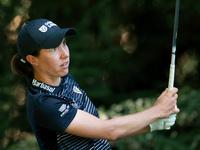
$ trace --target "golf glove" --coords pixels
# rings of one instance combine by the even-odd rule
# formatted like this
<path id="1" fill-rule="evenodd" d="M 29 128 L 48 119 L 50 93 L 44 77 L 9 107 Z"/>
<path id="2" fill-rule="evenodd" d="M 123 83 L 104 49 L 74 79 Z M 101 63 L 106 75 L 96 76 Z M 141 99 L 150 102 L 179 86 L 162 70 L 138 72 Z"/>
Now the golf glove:
<path id="1" fill-rule="evenodd" d="M 175 124 L 176 118 L 176 114 L 171 115 L 170 117 L 162 119 L 159 119 L 150 124 L 150 130 L 151 132 L 157 130 L 169 130 L 171 127 L 172 126 Z"/>

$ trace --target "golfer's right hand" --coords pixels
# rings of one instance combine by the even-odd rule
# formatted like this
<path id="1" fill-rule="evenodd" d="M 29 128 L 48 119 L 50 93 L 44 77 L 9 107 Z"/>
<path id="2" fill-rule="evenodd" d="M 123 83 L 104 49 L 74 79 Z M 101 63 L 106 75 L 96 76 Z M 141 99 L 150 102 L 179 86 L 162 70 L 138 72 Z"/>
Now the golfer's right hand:
<path id="1" fill-rule="evenodd" d="M 177 95 L 178 90 L 177 88 L 173 88 L 169 93 L 167 88 L 165 91 L 162 92 L 162 93 L 158 98 L 154 105 L 156 108 L 157 106 L 157 110 L 160 116 L 159 118 L 167 118 L 173 114 L 175 114 L 179 113 L 180 110 L 178 109 L 176 104 L 177 104 L 178 93 Z"/>

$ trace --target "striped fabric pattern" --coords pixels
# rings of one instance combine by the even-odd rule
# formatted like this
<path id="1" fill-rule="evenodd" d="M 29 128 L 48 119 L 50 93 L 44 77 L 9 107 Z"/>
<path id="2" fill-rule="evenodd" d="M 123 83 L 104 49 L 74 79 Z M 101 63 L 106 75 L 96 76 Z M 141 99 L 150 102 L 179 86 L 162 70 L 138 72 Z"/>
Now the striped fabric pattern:
<path id="1" fill-rule="evenodd" d="M 47 94 L 56 96 L 63 99 L 64 100 L 71 104 L 75 107 L 91 114 L 97 117 L 100 117 L 96 108 L 90 100 L 86 94 L 82 89 L 80 89 L 78 85 L 74 79 L 67 76 L 63 78 L 64 82 L 62 82 L 62 88 L 58 87 L 60 89 L 58 90 L 54 90 L 58 92 L 49 93 L 45 93 Z M 57 133 L 57 139 L 60 150 L 111 150 L 111 149 L 107 140 L 97 139 L 93 139 L 80 137 L 69 134 L 65 132 L 61 133 Z"/>

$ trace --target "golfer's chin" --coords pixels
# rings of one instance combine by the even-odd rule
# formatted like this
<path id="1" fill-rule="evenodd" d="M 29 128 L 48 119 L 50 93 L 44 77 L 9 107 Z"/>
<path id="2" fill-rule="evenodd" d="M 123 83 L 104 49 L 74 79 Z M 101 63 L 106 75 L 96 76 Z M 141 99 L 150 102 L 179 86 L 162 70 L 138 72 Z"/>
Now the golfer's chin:
<path id="1" fill-rule="evenodd" d="M 62 77 L 68 74 L 69 73 L 69 69 L 68 68 L 64 70 L 60 75 L 60 77 Z"/>
<path id="2" fill-rule="evenodd" d="M 69 73 L 69 69 L 68 68 L 64 70 L 63 75 L 62 77 L 68 74 Z"/>

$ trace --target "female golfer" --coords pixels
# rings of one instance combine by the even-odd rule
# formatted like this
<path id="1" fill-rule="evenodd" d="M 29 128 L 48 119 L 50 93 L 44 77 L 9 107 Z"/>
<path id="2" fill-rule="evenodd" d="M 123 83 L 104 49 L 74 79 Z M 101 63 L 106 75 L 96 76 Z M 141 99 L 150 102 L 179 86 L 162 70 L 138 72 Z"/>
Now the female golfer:
<path id="1" fill-rule="evenodd" d="M 168 92 L 167 89 L 162 93 L 155 103 L 155 105 L 143 111 L 137 113 L 115 118 L 108 120 L 100 120 L 97 110 L 84 91 L 79 86 L 74 79 L 69 73 L 70 55 L 68 46 L 66 45 L 65 36 L 74 35 L 78 32 L 73 28 L 67 28 L 61 29 L 54 23 L 45 19 L 37 19 L 27 23 L 21 30 L 19 33 L 17 43 L 18 53 L 14 55 L 11 61 L 11 65 L 13 72 L 26 77 L 28 86 L 27 89 L 27 108 L 28 118 L 41 150 L 44 150 L 109 150 L 111 149 L 107 140 L 114 140 L 151 131 L 169 129 L 175 122 L 176 118 L 170 116 L 179 112 L 179 109 L 175 107 L 176 105 L 177 93 L 178 89 L 174 88 L 172 91 Z"/>

